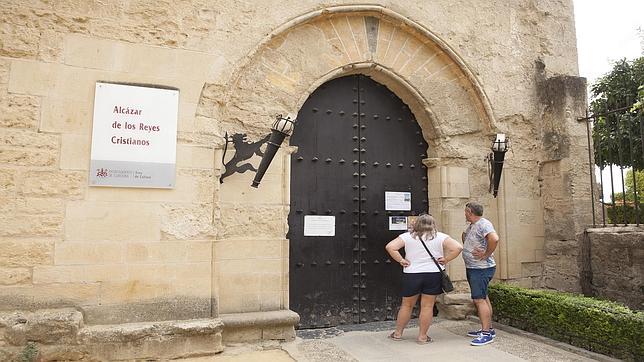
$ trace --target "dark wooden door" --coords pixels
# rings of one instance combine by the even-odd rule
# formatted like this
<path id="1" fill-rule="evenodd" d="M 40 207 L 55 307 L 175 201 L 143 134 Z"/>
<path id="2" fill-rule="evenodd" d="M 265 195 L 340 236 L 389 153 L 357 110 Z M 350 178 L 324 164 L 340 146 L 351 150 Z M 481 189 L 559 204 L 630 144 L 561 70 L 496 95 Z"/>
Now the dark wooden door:
<path id="1" fill-rule="evenodd" d="M 384 248 L 385 244 L 402 232 L 389 230 L 389 217 L 415 215 L 427 211 L 427 171 L 421 160 L 426 157 L 427 144 L 411 111 L 399 98 L 385 87 L 365 76 L 355 75 L 329 81 L 316 90 L 304 104 L 298 115 L 298 123 L 289 143 L 299 147 L 291 162 L 291 208 L 289 216 L 290 262 L 290 308 L 300 314 L 300 328 L 314 328 L 394 319 L 400 298 L 401 267 L 390 259 Z M 304 236 L 304 219 L 306 215 L 326 215 L 335 217 L 335 236 Z M 411 210 L 399 211 L 385 211 L 385 193 L 387 192 L 411 192 Z"/>

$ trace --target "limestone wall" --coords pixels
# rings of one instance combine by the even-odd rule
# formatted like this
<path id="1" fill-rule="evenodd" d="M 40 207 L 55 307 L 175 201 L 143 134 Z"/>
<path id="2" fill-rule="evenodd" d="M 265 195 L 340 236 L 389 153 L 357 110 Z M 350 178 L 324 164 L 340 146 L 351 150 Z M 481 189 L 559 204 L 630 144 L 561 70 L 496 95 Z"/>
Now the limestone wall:
<path id="1" fill-rule="evenodd" d="M 248 134 L 253 141 L 266 134 L 275 113 L 295 113 L 310 93 L 326 80 L 346 74 L 364 73 L 387 85 L 411 107 L 430 146 L 430 200 L 443 228 L 458 237 L 463 226 L 462 209 L 468 199 L 477 199 L 486 205 L 486 215 L 495 222 L 503 239 L 498 254 L 500 277 L 531 285 L 541 283 L 545 242 L 549 239 L 545 225 L 570 222 L 583 212 L 574 207 L 565 213 L 550 213 L 550 195 L 561 195 L 556 200 L 578 201 L 569 185 L 584 185 L 579 171 L 567 172 L 583 162 L 585 155 L 574 150 L 554 164 L 547 148 L 565 144 L 564 140 L 550 137 L 549 129 L 567 120 L 556 132 L 575 145 L 583 126 L 573 122 L 582 109 L 565 105 L 548 114 L 539 89 L 543 81 L 557 75 L 578 75 L 571 1 L 508 2 L 504 1 L 377 1 L 355 6 L 347 1 L 160 1 L 10 1 L 0 2 L 0 208 L 0 310 L 71 306 L 84 310 L 86 324 L 205 317 L 226 313 L 288 309 L 288 253 L 289 147 L 279 153 L 258 190 L 249 188 L 252 173 L 236 174 L 219 183 L 224 132 Z M 96 81 L 133 82 L 177 87 L 180 91 L 177 156 L 177 186 L 172 190 L 88 187 L 94 85 Z M 513 143 L 506 160 L 500 198 L 494 199 L 487 193 L 486 153 L 495 132 L 507 133 Z M 457 280 L 465 277 L 456 263 L 450 269 Z"/>
<path id="2" fill-rule="evenodd" d="M 580 277 L 580 284 L 583 294 L 621 302 L 633 309 L 644 310 L 644 227 L 617 227 L 615 228 L 602 228 L 590 229 L 580 239 L 579 247 Z"/>
<path id="3" fill-rule="evenodd" d="M 584 79 L 563 76 L 544 80 L 540 87 L 541 101 L 544 106 L 543 147 L 545 153 L 540 175 L 542 184 L 545 219 L 552 221 L 545 226 L 545 249 L 546 259 L 544 265 L 542 287 L 580 292 L 578 280 L 580 270 L 576 268 L 577 263 L 571 259 L 571 255 L 577 255 L 578 237 L 592 222 L 591 193 L 588 174 L 589 170 L 588 152 L 585 125 L 573 116 L 584 111 L 586 104 L 585 100 L 586 84 Z"/>
<path id="4" fill-rule="evenodd" d="M 582 293 L 587 296 L 597 297 L 620 302 L 632 308 L 641 310 L 643 306 L 643 283 L 642 275 L 644 264 L 644 255 L 642 251 L 642 244 L 644 240 L 644 227 L 622 227 L 588 228 L 577 234 L 574 240 L 549 241 L 544 272 L 542 276 L 545 287 L 569 292 Z"/>

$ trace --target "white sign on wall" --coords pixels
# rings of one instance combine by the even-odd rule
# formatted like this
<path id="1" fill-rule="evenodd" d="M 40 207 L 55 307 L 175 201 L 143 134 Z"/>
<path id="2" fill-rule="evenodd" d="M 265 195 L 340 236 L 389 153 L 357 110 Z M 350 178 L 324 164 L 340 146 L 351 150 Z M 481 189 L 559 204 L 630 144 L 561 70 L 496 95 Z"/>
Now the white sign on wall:
<path id="1" fill-rule="evenodd" d="M 176 150 L 176 143 L 179 91 L 175 89 L 167 89 L 97 82 L 95 92 L 90 173 L 90 186 L 173 188 L 175 184 Z"/>

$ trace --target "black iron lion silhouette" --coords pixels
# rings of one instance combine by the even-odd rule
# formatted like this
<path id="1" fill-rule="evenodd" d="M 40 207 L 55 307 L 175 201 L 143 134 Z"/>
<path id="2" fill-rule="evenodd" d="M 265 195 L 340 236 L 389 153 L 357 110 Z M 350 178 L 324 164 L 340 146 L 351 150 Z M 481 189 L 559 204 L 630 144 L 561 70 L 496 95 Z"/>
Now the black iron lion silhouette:
<path id="1" fill-rule="evenodd" d="M 222 164 L 225 156 L 228 143 L 232 142 L 235 149 L 235 154 L 228 162 L 224 163 L 225 171 L 220 177 L 220 183 L 223 183 L 224 178 L 231 175 L 236 172 L 243 173 L 250 170 L 257 172 L 257 170 L 253 165 L 248 162 L 238 165 L 241 162 L 249 159 L 254 155 L 262 157 L 264 153 L 260 149 L 261 146 L 268 141 L 270 135 L 265 136 L 263 139 L 255 142 L 247 142 L 247 134 L 234 134 L 229 137 L 226 132 L 225 138 L 226 140 L 226 144 L 222 158 Z"/>

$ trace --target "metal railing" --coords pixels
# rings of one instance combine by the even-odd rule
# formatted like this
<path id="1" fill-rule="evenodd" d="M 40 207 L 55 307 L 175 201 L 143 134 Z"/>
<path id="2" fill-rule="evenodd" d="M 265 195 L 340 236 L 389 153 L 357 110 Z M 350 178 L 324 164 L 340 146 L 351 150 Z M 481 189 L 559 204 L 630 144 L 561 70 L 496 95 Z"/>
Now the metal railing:
<path id="1" fill-rule="evenodd" d="M 631 105 L 588 115 L 578 121 L 586 121 L 589 156 L 593 226 L 610 226 L 639 225 L 644 222 L 644 206 L 642 202 L 644 186 L 644 114 L 643 110 L 634 111 Z"/>

